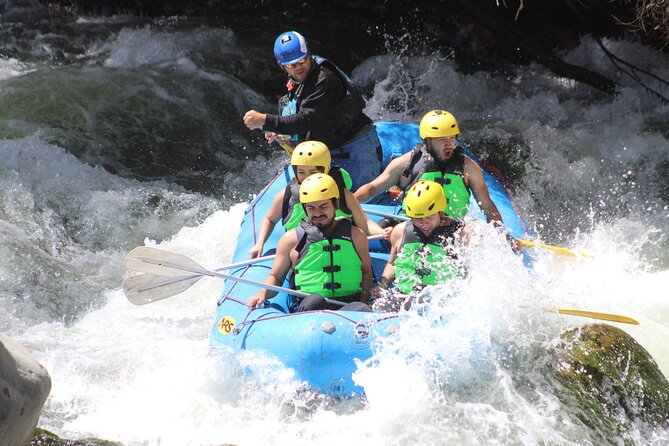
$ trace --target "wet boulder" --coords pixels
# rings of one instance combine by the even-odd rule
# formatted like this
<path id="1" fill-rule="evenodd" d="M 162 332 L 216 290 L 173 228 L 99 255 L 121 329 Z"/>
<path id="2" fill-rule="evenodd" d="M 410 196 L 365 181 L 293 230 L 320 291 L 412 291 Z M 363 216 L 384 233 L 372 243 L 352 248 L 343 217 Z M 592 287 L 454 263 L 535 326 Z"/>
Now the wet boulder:
<path id="1" fill-rule="evenodd" d="M 615 327 L 603 324 L 582 326 L 563 333 L 559 344 L 552 352 L 555 356 L 557 367 L 553 369 L 554 376 L 561 385 L 557 396 L 572 409 L 569 414 L 593 430 L 602 440 L 615 442 L 621 438 L 629 440 L 636 426 L 641 424 L 662 429 L 669 427 L 669 383 L 649 353 L 627 333 Z"/>
<path id="2" fill-rule="evenodd" d="M 79 440 L 71 440 L 63 439 L 48 430 L 37 428 L 31 444 L 34 445 L 61 446 L 123 446 L 121 443 L 112 441 L 103 440 L 95 438 L 87 438 Z"/>
<path id="3" fill-rule="evenodd" d="M 3 446 L 22 446 L 30 444 L 44 403 L 51 389 L 51 379 L 45 368 L 23 347 L 5 335 L 0 334 L 0 438 Z"/>

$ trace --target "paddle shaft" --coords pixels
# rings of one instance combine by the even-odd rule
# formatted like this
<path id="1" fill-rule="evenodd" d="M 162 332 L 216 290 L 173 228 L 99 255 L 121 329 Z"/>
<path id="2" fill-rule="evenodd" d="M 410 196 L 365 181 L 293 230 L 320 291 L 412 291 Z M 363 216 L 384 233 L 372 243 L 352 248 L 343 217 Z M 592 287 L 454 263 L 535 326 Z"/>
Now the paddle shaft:
<path id="1" fill-rule="evenodd" d="M 376 215 L 378 216 L 391 218 L 403 221 L 407 221 L 411 219 L 410 218 L 406 216 L 398 215 L 393 214 L 375 210 L 366 208 L 363 208 L 364 212 L 368 214 Z"/>
<path id="2" fill-rule="evenodd" d="M 276 255 L 272 254 L 273 255 L 268 255 L 260 257 L 234 263 L 218 268 L 212 271 L 219 271 L 236 268 L 236 267 L 245 266 L 253 264 L 262 262 L 266 260 L 270 260 L 274 259 Z"/>

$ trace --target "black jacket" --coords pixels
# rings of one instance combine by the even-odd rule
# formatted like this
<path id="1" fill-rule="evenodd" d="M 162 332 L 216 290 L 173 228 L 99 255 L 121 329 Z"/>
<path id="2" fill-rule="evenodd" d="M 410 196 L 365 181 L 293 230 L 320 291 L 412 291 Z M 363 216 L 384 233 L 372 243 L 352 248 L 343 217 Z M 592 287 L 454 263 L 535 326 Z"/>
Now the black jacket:
<path id="1" fill-rule="evenodd" d="M 339 73 L 337 67 L 327 60 L 317 63 L 313 63 L 311 71 L 303 84 L 293 84 L 293 89 L 279 101 L 280 111 L 288 101 L 295 101 L 297 113 L 284 116 L 268 114 L 263 130 L 289 135 L 297 134 L 299 141 L 314 140 L 323 142 L 331 149 L 337 148 L 349 140 L 365 126 L 373 121 L 362 112 L 364 103 L 360 95 L 351 82 L 347 82 L 343 75 Z"/>

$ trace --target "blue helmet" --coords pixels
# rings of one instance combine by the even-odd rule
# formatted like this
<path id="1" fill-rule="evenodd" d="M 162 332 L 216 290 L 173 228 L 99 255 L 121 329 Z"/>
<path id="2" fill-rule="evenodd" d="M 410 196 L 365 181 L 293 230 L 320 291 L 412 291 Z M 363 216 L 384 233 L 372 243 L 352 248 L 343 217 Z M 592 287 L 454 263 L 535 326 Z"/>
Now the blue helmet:
<path id="1" fill-rule="evenodd" d="M 274 44 L 274 54 L 278 63 L 282 66 L 290 64 L 294 64 L 306 56 L 310 54 L 309 48 L 305 38 L 300 33 L 293 31 L 289 31 L 278 36 Z"/>

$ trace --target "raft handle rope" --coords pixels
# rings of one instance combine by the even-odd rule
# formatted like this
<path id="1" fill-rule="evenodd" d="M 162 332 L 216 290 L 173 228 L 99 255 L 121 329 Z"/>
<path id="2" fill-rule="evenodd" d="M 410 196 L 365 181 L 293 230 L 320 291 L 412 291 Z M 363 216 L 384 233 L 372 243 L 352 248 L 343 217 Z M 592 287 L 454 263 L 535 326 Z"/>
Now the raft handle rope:
<path id="1" fill-rule="evenodd" d="M 393 314 L 387 313 L 370 321 L 361 322 L 344 315 L 345 312 L 339 312 L 332 310 L 319 310 L 307 311 L 299 313 L 292 313 L 280 314 L 264 317 L 260 317 L 248 320 L 248 316 L 255 310 L 249 310 L 246 315 L 243 321 L 237 325 L 233 331 L 235 334 L 239 334 L 242 328 L 246 325 L 259 323 L 277 319 L 295 316 L 299 314 L 316 313 L 326 313 L 336 316 L 356 325 L 356 332 L 358 331 L 358 327 L 365 327 L 360 330 L 368 332 L 369 334 L 369 328 L 374 325 L 389 319 L 399 318 L 400 314 Z M 245 303 L 233 298 L 229 298 L 242 305 L 246 305 Z"/>

